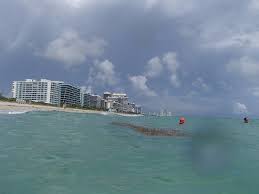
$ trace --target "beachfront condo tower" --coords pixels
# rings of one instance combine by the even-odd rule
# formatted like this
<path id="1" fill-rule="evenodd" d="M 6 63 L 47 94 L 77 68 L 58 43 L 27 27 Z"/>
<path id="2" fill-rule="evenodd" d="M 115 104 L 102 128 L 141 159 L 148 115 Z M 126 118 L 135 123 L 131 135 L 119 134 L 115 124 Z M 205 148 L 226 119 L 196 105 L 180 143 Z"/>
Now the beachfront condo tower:
<path id="1" fill-rule="evenodd" d="M 81 104 L 82 102 L 82 107 L 87 108 L 104 109 L 103 105 L 102 107 L 102 102 L 103 98 L 102 100 L 101 96 L 97 95 L 94 95 L 89 93 L 84 93 L 83 96 L 82 100 Z"/>
<path id="2" fill-rule="evenodd" d="M 68 84 L 62 84 L 61 87 L 61 105 L 70 106 L 82 107 L 81 106 L 81 89 L 72 85 Z"/>
<path id="3" fill-rule="evenodd" d="M 60 103 L 61 84 L 64 82 L 60 81 L 53 81 L 45 79 L 38 80 L 28 79 L 27 79 L 23 81 L 14 81 L 13 83 L 12 92 L 13 98 L 15 98 L 20 101 L 26 101 L 39 102 L 56 105 L 59 105 Z"/>

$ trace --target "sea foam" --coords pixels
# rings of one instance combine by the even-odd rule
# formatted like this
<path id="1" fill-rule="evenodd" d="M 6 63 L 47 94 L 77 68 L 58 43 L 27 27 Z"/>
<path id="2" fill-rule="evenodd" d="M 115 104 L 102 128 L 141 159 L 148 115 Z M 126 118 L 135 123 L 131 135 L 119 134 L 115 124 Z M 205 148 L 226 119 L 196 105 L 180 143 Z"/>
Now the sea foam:
<path id="1" fill-rule="evenodd" d="M 1 111 L 0 109 L 0 114 L 12 115 L 23 114 L 27 113 L 29 111 Z"/>

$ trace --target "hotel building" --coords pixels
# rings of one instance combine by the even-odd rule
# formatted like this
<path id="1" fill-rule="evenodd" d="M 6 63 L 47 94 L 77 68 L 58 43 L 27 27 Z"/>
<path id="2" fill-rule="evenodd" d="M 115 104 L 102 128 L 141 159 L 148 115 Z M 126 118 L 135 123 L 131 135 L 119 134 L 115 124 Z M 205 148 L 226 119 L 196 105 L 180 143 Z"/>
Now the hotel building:
<path id="1" fill-rule="evenodd" d="M 101 98 L 101 96 L 88 93 L 85 93 L 81 88 L 65 83 L 61 81 L 53 81 L 45 79 L 38 80 L 29 79 L 24 80 L 26 81 L 14 81 L 12 89 L 13 97 L 19 102 L 41 102 L 58 106 L 62 105 L 63 106 L 91 108 L 100 109 L 108 111 L 126 113 L 134 113 L 141 114 L 141 107 L 129 102 L 127 94 L 123 93 L 115 93 L 105 92 Z"/>
<path id="2" fill-rule="evenodd" d="M 84 95 L 83 93 L 82 106 L 82 107 L 87 108 L 94 108 L 101 109 L 101 108 L 103 109 L 102 103 L 103 99 L 100 97 L 102 96 L 90 94 L 89 93 L 85 93 Z"/>
<path id="3" fill-rule="evenodd" d="M 105 107 L 104 109 L 112 111 L 128 113 L 137 113 L 139 114 L 141 110 L 133 103 L 131 103 L 128 101 L 128 97 L 127 94 L 121 93 L 115 93 L 105 92 L 103 95 L 104 102 L 101 104 L 105 105 Z"/>
<path id="4" fill-rule="evenodd" d="M 20 101 L 26 101 L 41 102 L 55 105 L 59 105 L 60 103 L 60 96 L 61 90 L 60 86 L 64 83 L 61 81 L 53 81 L 45 79 L 38 80 L 28 79 L 24 80 L 26 81 L 15 81 L 13 82 L 12 93 L 13 98 L 15 98 Z"/>
<path id="5" fill-rule="evenodd" d="M 73 86 L 69 84 L 62 84 L 61 87 L 61 91 L 60 102 L 62 105 L 69 106 L 81 106 L 81 89 L 78 87 Z"/>
<path id="6" fill-rule="evenodd" d="M 90 98 L 90 108 L 95 108 L 100 109 L 101 107 L 101 103 L 102 99 L 101 96 L 97 95 L 91 95 Z"/>
<path id="7" fill-rule="evenodd" d="M 83 108 L 87 108 L 90 107 L 90 100 L 91 94 L 89 93 L 82 93 L 81 96 L 82 96 L 81 101 L 81 105 Z"/>

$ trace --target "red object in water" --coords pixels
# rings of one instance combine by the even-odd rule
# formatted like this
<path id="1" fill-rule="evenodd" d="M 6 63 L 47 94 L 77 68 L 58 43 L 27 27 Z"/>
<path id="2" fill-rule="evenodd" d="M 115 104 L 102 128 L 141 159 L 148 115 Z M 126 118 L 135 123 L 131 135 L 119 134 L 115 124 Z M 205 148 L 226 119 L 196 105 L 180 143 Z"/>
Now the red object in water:
<path id="1" fill-rule="evenodd" d="M 180 126 L 181 125 L 185 123 L 185 118 L 183 117 L 181 117 L 179 121 Z"/>

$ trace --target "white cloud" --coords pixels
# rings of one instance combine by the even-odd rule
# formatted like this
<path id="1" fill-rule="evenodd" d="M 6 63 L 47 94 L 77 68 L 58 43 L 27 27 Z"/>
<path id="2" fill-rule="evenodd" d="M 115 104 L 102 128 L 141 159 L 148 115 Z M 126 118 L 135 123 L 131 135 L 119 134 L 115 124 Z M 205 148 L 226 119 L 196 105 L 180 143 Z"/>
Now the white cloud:
<path id="1" fill-rule="evenodd" d="M 93 91 L 93 90 L 92 86 L 82 86 L 81 89 L 82 93 L 92 93 Z"/>
<path id="2" fill-rule="evenodd" d="M 105 0 L 101 1 L 91 0 L 65 0 L 65 1 L 66 4 L 72 8 L 83 8 L 88 7 L 90 8 L 91 6 L 98 5 L 109 5 L 114 4 L 120 2 L 120 0 Z M 58 1 L 63 4 L 64 0 L 55 0 Z"/>
<path id="3" fill-rule="evenodd" d="M 162 72 L 163 70 L 163 66 L 159 57 L 155 57 L 151 59 L 148 63 L 146 67 L 146 72 L 145 74 L 146 76 L 151 78 L 159 76 Z"/>
<path id="4" fill-rule="evenodd" d="M 209 87 L 205 82 L 203 79 L 204 78 L 199 77 L 192 83 L 192 87 L 193 86 L 198 89 L 201 90 L 205 91 L 209 91 L 210 88 Z"/>
<path id="5" fill-rule="evenodd" d="M 177 59 L 177 54 L 174 52 L 169 52 L 165 54 L 164 53 L 163 60 L 162 58 L 164 64 L 165 64 L 168 70 L 171 75 L 170 76 L 170 82 L 173 86 L 177 88 L 180 87 L 181 83 L 179 79 L 178 80 L 178 75 L 177 75 L 179 67 L 180 67 L 180 64 L 178 60 Z"/>
<path id="6" fill-rule="evenodd" d="M 102 62 L 99 62 L 97 61 L 94 66 L 90 69 L 89 77 L 89 81 L 87 81 L 91 84 L 95 84 L 111 86 L 115 86 L 118 82 L 118 74 L 116 74 L 114 64 L 109 61 L 110 60 L 106 60 Z"/>
<path id="7" fill-rule="evenodd" d="M 250 0 L 249 5 L 250 10 L 257 11 L 259 10 L 259 0 Z"/>
<path id="8" fill-rule="evenodd" d="M 44 0 L 39 3 L 41 3 L 40 8 L 37 8 L 37 3 L 35 3 L 35 0 L 22 0 L 24 4 L 30 8 L 36 7 L 37 10 L 41 10 L 46 8 L 55 9 L 67 9 L 65 8 L 74 9 L 85 8 L 86 6 L 91 7 L 89 6 L 95 5 L 93 4 L 97 2 L 94 0 Z"/>
<path id="9" fill-rule="evenodd" d="M 163 60 L 163 61 L 166 65 L 168 69 L 171 73 L 177 73 L 178 67 L 179 69 L 180 64 L 177 59 L 177 54 L 174 52 L 169 52 L 165 54 L 164 53 Z"/>
<path id="10" fill-rule="evenodd" d="M 65 31 L 65 32 L 61 34 L 58 38 L 50 42 L 44 52 L 43 56 L 44 56 L 49 59 L 55 60 L 59 62 L 64 63 L 66 67 L 70 68 L 76 65 L 79 65 L 85 62 L 87 58 L 94 58 L 98 57 L 102 55 L 107 44 L 103 39 L 99 39 L 97 38 L 87 41 L 84 40 L 80 38 L 80 37 L 76 31 Z"/>
<path id="11" fill-rule="evenodd" d="M 92 1 L 86 0 L 87 1 L 83 0 L 65 0 L 65 4 L 66 3 L 71 6 L 75 8 L 80 8 L 84 2 L 85 3 L 88 2 L 88 3 Z"/>
<path id="12" fill-rule="evenodd" d="M 151 97 L 156 96 L 157 94 L 147 86 L 147 78 L 144 76 L 140 75 L 138 76 L 133 76 L 129 77 L 129 81 L 130 81 L 134 89 L 138 92 L 139 92 L 139 94 Z"/>
<path id="13" fill-rule="evenodd" d="M 170 77 L 170 82 L 175 88 L 179 88 L 181 85 L 181 83 L 178 78 L 176 74 L 172 74 Z"/>
<path id="14" fill-rule="evenodd" d="M 178 60 L 177 59 L 177 54 L 174 52 L 168 52 L 163 55 L 162 60 L 157 56 L 149 60 L 147 66 L 146 65 L 146 70 L 142 78 L 145 77 L 145 79 L 150 78 L 154 78 L 160 76 L 164 69 L 164 65 L 166 67 L 170 75 L 169 78 L 171 85 L 176 88 L 180 87 L 181 83 L 178 77 L 178 70 L 180 66 L 180 64 Z"/>
<path id="15" fill-rule="evenodd" d="M 247 32 L 232 34 L 234 33 L 229 34 L 225 34 L 224 38 L 222 38 L 214 39 L 211 36 L 212 40 L 207 40 L 207 41 L 204 45 L 205 47 L 221 49 L 228 48 L 233 48 L 231 47 L 240 48 L 259 48 L 259 32 L 257 31 L 253 31 L 251 32 Z"/>
<path id="16" fill-rule="evenodd" d="M 234 103 L 233 108 L 233 113 L 236 114 L 248 114 L 248 110 L 246 105 L 239 102 L 235 102 L 237 103 Z"/>
<path id="17" fill-rule="evenodd" d="M 210 48 L 219 50 L 224 49 L 245 49 L 253 52 L 253 49 L 259 48 L 259 31 L 257 27 L 254 22 L 258 18 L 259 2 L 258 0 L 249 0 L 245 1 L 240 1 L 236 3 L 229 1 L 208 1 L 207 6 L 207 10 L 212 10 L 211 17 L 207 20 L 203 20 L 197 25 L 189 27 L 193 34 L 192 38 L 196 38 L 196 43 L 200 44 L 202 48 Z M 219 8 L 219 6 L 225 7 L 229 11 L 227 12 L 218 9 L 215 13 L 213 10 Z M 207 12 L 200 12 L 206 16 Z M 237 51 L 231 50 L 233 52 Z M 232 22 L 237 21 L 239 22 Z"/>
<path id="18" fill-rule="evenodd" d="M 259 76 L 259 63 L 253 59 L 248 57 L 243 57 L 237 60 L 233 60 L 229 62 L 226 66 L 227 71 L 230 73 L 238 74 L 244 77 L 249 79 L 250 78 L 255 78 Z"/>
<path id="19" fill-rule="evenodd" d="M 253 96 L 258 97 L 259 97 L 259 87 L 254 88 L 250 89 Z"/>

